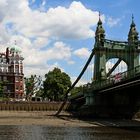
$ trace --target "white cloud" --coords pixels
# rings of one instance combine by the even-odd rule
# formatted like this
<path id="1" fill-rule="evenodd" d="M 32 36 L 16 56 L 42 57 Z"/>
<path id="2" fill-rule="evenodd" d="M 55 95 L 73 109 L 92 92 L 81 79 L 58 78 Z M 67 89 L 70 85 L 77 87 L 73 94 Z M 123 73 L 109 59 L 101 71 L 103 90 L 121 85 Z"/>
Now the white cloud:
<path id="1" fill-rule="evenodd" d="M 68 64 L 72 65 L 75 64 L 75 61 L 70 60 L 69 59 Z"/>
<path id="2" fill-rule="evenodd" d="M 75 50 L 74 53 L 75 55 L 81 58 L 88 58 L 90 55 L 90 53 L 88 49 L 86 48 L 80 48 L 82 49 Z"/>
<path id="3" fill-rule="evenodd" d="M 76 85 L 75 84 L 76 87 L 84 85 L 88 83 L 88 81 L 84 79 L 80 79 Z M 72 77 L 71 78 L 72 83 L 74 83 L 77 77 L 74 76 Z"/>
<path id="4" fill-rule="evenodd" d="M 10 36 L 5 29 L 3 25 L 3 24 L 0 23 L 0 44 L 3 45 L 7 43 L 8 41 L 9 43 Z M 0 49 L 1 49 L 1 48 L 0 47 Z"/>
<path id="5" fill-rule="evenodd" d="M 0 51 L 3 51 L 12 44 L 14 44 L 15 39 L 17 41 L 17 45 L 21 48 L 24 59 L 25 58 L 24 62 L 25 70 L 25 76 L 34 73 L 43 74 L 49 69 L 55 65 L 48 65 L 48 61 L 53 60 L 58 61 L 56 60 L 61 60 L 65 61 L 69 64 L 73 64 L 75 63 L 72 59 L 72 48 L 68 45 L 63 42 L 59 41 L 65 39 L 84 39 L 89 38 L 94 36 L 94 32 L 90 27 L 95 26 L 98 20 L 98 12 L 88 9 L 80 2 L 73 1 L 69 7 L 58 6 L 58 7 L 48 9 L 47 11 L 41 11 L 37 9 L 32 10 L 29 6 L 28 0 L 1 0 L 0 3 L 0 47 L 1 45 Z M 84 48 L 75 51 L 74 54 L 80 57 L 88 57 L 89 53 L 88 49 Z M 42 7 L 46 4 L 45 0 L 42 1 Z M 105 15 L 101 15 L 104 22 Z M 31 2 L 33 3 L 36 1 L 32 0 Z"/>
<path id="6" fill-rule="evenodd" d="M 35 1 L 36 0 L 31 0 L 31 3 L 34 3 Z"/>
<path id="7" fill-rule="evenodd" d="M 47 46 L 50 41 L 49 42 L 48 38 L 42 37 L 37 37 L 33 42 L 33 46 L 37 48 L 42 48 L 46 46 Z"/>
<path id="8" fill-rule="evenodd" d="M 7 5 L 7 1 L 5 0 L 1 0 L 0 3 L 0 22 L 4 19 L 5 15 L 5 8 Z"/>
<path id="9" fill-rule="evenodd" d="M 38 67 L 33 67 L 27 66 L 25 70 L 24 68 L 24 70 L 26 74 L 25 75 L 26 77 L 30 77 L 31 73 L 33 76 L 34 74 L 39 75 L 43 78 L 44 81 L 44 77 L 46 73 L 47 74 L 50 70 L 51 71 L 56 67 L 58 67 L 62 70 L 58 63 L 55 63 L 51 65 L 45 65 Z"/>
<path id="10" fill-rule="evenodd" d="M 24 52 L 26 52 L 25 57 L 25 61 L 26 65 L 30 66 L 34 66 L 38 67 L 44 65 L 46 65 L 49 60 L 61 60 L 66 61 L 66 62 L 70 60 L 71 56 L 71 51 L 70 47 L 69 47 L 65 44 L 62 42 L 56 42 L 53 47 L 49 48 L 50 49 L 42 50 L 43 51 L 39 50 L 38 49 L 38 52 L 36 48 L 29 49 L 31 50 L 25 49 L 24 48 Z"/>
<path id="11" fill-rule="evenodd" d="M 121 19 L 119 18 L 115 18 L 110 17 L 107 19 L 107 23 L 110 27 L 117 26 L 119 24 Z"/>
<path id="12" fill-rule="evenodd" d="M 46 0 L 43 0 L 41 5 L 44 6 L 45 6 L 46 2 Z"/>
<path id="13" fill-rule="evenodd" d="M 60 37 L 65 38 L 72 38 L 74 39 L 94 37 L 94 32 L 95 31 L 91 30 L 91 26 L 97 25 L 96 24 L 98 20 L 98 13 L 99 12 L 88 9 L 80 2 L 76 2 L 76 1 L 72 2 L 70 6 L 67 8 L 60 6 L 59 6 L 55 8 L 51 8 L 47 11 L 45 12 L 41 12 L 37 10 L 31 10 L 28 5 L 28 1 L 26 0 L 19 1 L 13 0 L 8 0 L 6 1 L 8 5 L 4 6 L 5 10 L 5 21 L 3 22 L 10 22 L 14 23 L 14 30 L 15 30 L 28 37 L 39 36 L 47 37 L 60 38 Z M 45 3 L 44 1 L 43 4 Z"/>
<path id="14" fill-rule="evenodd" d="M 62 42 L 55 42 L 52 46 L 51 48 L 48 48 L 44 50 L 40 50 L 40 48 L 34 47 L 32 47 L 32 43 L 31 40 L 25 37 L 19 35 L 17 36 L 12 36 L 10 42 L 7 46 L 8 47 L 10 47 L 16 39 L 17 44 L 21 50 L 24 58 L 24 71 L 25 75 L 27 75 L 35 73 L 37 74 L 40 73 L 40 75 L 44 75 L 46 71 L 50 70 L 52 68 L 59 66 L 59 63 L 58 65 L 57 60 L 61 60 L 67 62 L 68 64 L 71 60 L 71 48 L 69 46 Z M 56 63 L 52 64 L 53 65 L 48 65 L 48 62 L 51 60 L 56 60 Z"/>
<path id="15" fill-rule="evenodd" d="M 56 42 L 52 48 L 48 49 L 45 53 L 46 57 L 47 55 L 47 60 L 49 60 L 50 59 L 51 60 L 53 59 L 62 60 L 60 59 L 65 60 L 69 60 L 71 56 L 71 48 L 62 42 Z"/>
<path id="16" fill-rule="evenodd" d="M 94 64 L 92 63 L 91 62 L 87 68 L 87 70 L 93 73 L 94 68 Z"/>
<path id="17" fill-rule="evenodd" d="M 42 0 L 42 1 L 38 9 L 39 11 L 44 12 L 46 11 L 45 7 L 46 3 L 46 0 Z"/>

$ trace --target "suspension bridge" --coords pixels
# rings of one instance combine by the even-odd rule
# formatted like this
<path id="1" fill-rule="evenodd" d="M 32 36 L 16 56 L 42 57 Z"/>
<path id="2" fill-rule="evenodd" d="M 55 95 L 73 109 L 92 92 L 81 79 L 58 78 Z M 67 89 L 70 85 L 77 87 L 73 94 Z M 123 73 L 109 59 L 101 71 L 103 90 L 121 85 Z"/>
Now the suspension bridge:
<path id="1" fill-rule="evenodd" d="M 89 77 L 89 82 L 83 86 L 82 91 L 81 91 L 73 96 L 70 96 L 69 99 L 74 107 L 81 115 L 85 115 L 109 117 L 120 117 L 122 116 L 127 118 L 131 118 L 137 114 L 140 110 L 140 96 L 139 92 L 140 88 L 140 65 L 139 60 L 140 60 L 139 56 L 140 52 L 140 43 L 138 33 L 136 29 L 136 24 L 135 26 L 133 15 L 132 18 L 132 23 L 131 23 L 127 41 L 118 41 L 110 40 L 105 38 L 105 31 L 103 27 L 102 22 L 99 15 L 99 20 L 97 24 L 95 35 L 95 43 L 91 53 L 84 67 L 79 75 L 76 80 L 66 94 L 66 96 L 82 78 L 90 71 L 91 75 L 87 77 Z"/>

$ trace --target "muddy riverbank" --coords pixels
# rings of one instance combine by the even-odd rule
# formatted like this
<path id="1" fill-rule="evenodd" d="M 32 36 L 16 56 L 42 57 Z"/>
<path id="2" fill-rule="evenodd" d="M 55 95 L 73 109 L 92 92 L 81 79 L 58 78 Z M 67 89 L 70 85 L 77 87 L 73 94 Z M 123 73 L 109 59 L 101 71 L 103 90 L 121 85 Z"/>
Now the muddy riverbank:
<path id="1" fill-rule="evenodd" d="M 56 112 L 57 111 L 45 111 L 47 112 L 41 111 L 4 111 L 0 111 L 0 125 L 38 125 L 57 126 L 67 126 L 76 127 L 74 126 L 81 127 L 93 127 L 104 126 L 123 127 L 140 127 L 140 120 L 124 120 L 100 119 L 85 119 L 80 118 L 80 119 L 73 117 L 72 114 L 69 113 L 65 111 L 62 111 L 59 116 L 55 116 Z"/>

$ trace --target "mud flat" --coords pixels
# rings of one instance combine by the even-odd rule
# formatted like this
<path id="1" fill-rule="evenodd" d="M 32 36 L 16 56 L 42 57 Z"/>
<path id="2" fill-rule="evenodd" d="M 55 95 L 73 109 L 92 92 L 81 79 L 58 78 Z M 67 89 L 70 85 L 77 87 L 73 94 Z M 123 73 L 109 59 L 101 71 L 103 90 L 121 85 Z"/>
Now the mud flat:
<path id="1" fill-rule="evenodd" d="M 73 115 L 65 111 L 62 111 L 59 116 L 55 116 L 56 111 L 0 111 L 0 125 L 41 125 L 54 126 L 59 127 L 59 126 L 63 127 L 64 126 L 69 127 L 67 126 L 74 127 L 94 127 L 105 126 L 124 127 L 140 127 L 140 121 L 139 119 L 135 120 L 120 120 L 102 119 L 79 119 L 72 116 Z"/>
<path id="2" fill-rule="evenodd" d="M 26 111 L 0 111 L 0 125 L 41 125 L 58 126 L 83 126 L 87 127 L 92 126 L 98 126 L 92 123 L 83 121 L 76 118 L 73 118 L 71 114 L 66 112 L 60 112 L 62 113 L 58 116 L 55 116 L 56 111 L 45 111 L 47 112 L 41 111 L 30 111 L 32 112 Z"/>

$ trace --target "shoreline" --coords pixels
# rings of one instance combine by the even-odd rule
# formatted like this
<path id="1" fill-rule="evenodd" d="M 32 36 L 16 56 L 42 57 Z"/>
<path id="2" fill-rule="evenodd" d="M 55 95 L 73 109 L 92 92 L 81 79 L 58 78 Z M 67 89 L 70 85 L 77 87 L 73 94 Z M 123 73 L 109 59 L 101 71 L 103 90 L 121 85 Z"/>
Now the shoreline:
<path id="1" fill-rule="evenodd" d="M 70 113 L 63 111 L 62 110 L 61 115 L 57 116 L 59 117 L 55 116 L 56 111 L 23 111 L 0 111 L 0 125 L 40 125 L 57 126 L 55 127 L 62 126 L 72 126 L 85 127 L 90 126 L 88 127 L 94 126 L 98 126 L 94 124 L 90 124 L 89 122 L 87 122 L 80 120 L 76 119 L 78 118 L 73 118 Z"/>
<path id="2" fill-rule="evenodd" d="M 128 120 L 120 119 L 122 120 L 114 119 L 80 119 L 73 117 L 70 113 L 63 111 L 61 112 L 59 116 L 55 116 L 55 113 L 58 111 L 0 111 L 0 125 L 42 125 L 58 127 L 105 127 L 103 126 L 112 127 L 140 127 L 140 121 L 139 119 L 135 120 Z"/>

